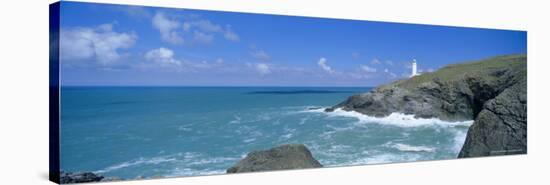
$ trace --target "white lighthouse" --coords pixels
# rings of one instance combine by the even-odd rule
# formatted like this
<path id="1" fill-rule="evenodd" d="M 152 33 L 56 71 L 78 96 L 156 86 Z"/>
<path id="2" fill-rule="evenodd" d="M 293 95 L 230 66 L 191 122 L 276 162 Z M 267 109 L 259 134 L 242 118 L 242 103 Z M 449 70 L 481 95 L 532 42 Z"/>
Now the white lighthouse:
<path id="1" fill-rule="evenodd" d="M 409 77 L 413 77 L 419 75 L 417 72 L 417 63 L 415 59 L 413 59 L 412 66 L 411 76 Z"/>

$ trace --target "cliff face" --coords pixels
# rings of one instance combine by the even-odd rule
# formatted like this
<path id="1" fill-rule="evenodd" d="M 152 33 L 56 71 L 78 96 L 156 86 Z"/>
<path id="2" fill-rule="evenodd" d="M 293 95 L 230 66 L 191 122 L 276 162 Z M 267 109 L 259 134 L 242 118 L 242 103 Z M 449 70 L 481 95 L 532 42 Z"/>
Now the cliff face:
<path id="1" fill-rule="evenodd" d="M 233 166 L 227 169 L 227 173 L 237 173 L 246 172 L 265 171 L 277 170 L 290 169 L 299 169 L 310 168 L 323 167 L 316 159 L 315 160 L 308 149 L 304 145 L 300 144 L 288 144 L 286 145 L 282 145 L 268 150 L 260 151 L 254 151 L 250 153 L 243 159 Z"/>
<path id="2" fill-rule="evenodd" d="M 526 153 L 526 106 L 527 102 L 526 97 L 527 72 L 525 55 L 512 55 L 492 58 L 481 61 L 447 66 L 433 73 L 428 73 L 408 79 L 402 80 L 376 88 L 370 92 L 349 97 L 346 101 L 326 110 L 331 111 L 338 108 L 349 111 L 356 111 L 370 116 L 383 117 L 395 112 L 411 114 L 421 118 L 436 118 L 451 121 L 476 120 L 468 132 L 467 138 L 459 157 L 467 157 L 510 154 L 515 153 Z"/>
<path id="3" fill-rule="evenodd" d="M 519 154 L 527 153 L 527 81 L 521 81 L 505 90 L 495 98 L 490 100 L 484 104 L 482 111 L 478 115 L 474 123 L 470 128 L 464 145 L 459 155 L 459 158 L 468 157 L 500 155 Z"/>

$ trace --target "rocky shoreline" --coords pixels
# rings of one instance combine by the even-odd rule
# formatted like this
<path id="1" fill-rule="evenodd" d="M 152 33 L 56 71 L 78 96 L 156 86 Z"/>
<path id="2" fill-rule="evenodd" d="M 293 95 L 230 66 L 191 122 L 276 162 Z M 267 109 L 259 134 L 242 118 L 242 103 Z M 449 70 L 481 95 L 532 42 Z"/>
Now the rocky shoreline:
<path id="1" fill-rule="evenodd" d="M 71 172 L 67 172 L 61 171 L 60 174 L 60 184 L 68 184 L 77 183 L 96 182 L 100 182 L 102 181 L 106 178 L 102 176 L 91 172 L 74 172 L 76 173 Z"/>
<path id="2" fill-rule="evenodd" d="M 238 162 L 233 166 L 227 169 L 225 173 L 239 173 L 248 172 L 271 171 L 278 170 L 299 169 L 316 168 L 323 167 L 312 155 L 308 148 L 302 144 L 285 144 L 265 150 L 255 151 L 250 152 L 246 157 Z M 91 172 L 62 172 L 60 174 L 60 184 L 86 183 L 97 182 L 108 182 L 126 180 L 118 177 L 107 177 Z M 141 180 L 146 178 L 139 176 L 131 180 Z M 148 179 L 162 178 L 162 176 L 155 176 Z"/>
<path id="3" fill-rule="evenodd" d="M 509 55 L 497 57 L 475 62 L 451 65 L 432 73 L 424 74 L 407 79 L 401 80 L 376 88 L 369 92 L 352 96 L 343 102 L 325 110 L 329 112 L 339 108 L 348 111 L 355 111 L 367 115 L 377 117 L 384 117 L 395 112 L 414 115 L 420 118 L 437 118 L 447 121 L 457 121 L 474 120 L 473 124 L 469 129 L 465 143 L 458 158 L 514 154 L 523 154 L 527 152 L 526 132 L 527 124 L 527 55 Z"/>

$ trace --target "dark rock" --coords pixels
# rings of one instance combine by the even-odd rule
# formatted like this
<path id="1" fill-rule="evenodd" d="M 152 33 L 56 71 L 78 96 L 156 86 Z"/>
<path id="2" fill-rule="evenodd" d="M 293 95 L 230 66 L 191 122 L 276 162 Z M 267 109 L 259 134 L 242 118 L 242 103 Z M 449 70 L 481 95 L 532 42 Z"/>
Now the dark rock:
<path id="1" fill-rule="evenodd" d="M 314 159 L 311 153 L 304 145 L 300 144 L 286 144 L 268 150 L 260 151 L 254 151 L 250 153 L 243 159 L 233 166 L 227 169 L 227 173 L 236 173 L 247 172 L 266 171 L 276 170 L 293 169 L 315 168 L 323 166 L 315 159 Z"/>
<path id="2" fill-rule="evenodd" d="M 104 177 L 100 175 L 95 174 L 90 172 L 79 172 L 75 173 L 69 172 L 61 172 L 60 175 L 60 183 L 63 184 L 79 183 L 92 182 L 100 182 Z"/>
<path id="3" fill-rule="evenodd" d="M 474 123 L 469 129 L 467 137 L 463 147 L 458 157 L 461 158 L 467 157 L 488 156 L 518 154 L 523 154 L 527 153 L 527 121 L 526 80 L 505 90 L 495 98 L 488 101 L 480 112 Z"/>
<path id="4" fill-rule="evenodd" d="M 333 112 L 334 110 L 334 108 L 327 108 L 323 111 L 328 112 Z"/>
<path id="5" fill-rule="evenodd" d="M 381 86 L 366 93 L 350 96 L 347 100 L 329 109 L 333 110 L 338 108 L 348 111 L 354 111 L 376 117 L 385 117 L 392 113 L 397 112 L 408 114 L 413 114 L 418 118 L 437 118 L 448 121 L 456 121 L 475 120 L 473 125 L 469 129 L 467 138 L 459 157 L 466 157 L 526 153 L 526 84 L 527 74 L 526 55 L 512 55 L 493 58 L 477 62 L 451 65 L 434 72 L 395 82 Z"/>

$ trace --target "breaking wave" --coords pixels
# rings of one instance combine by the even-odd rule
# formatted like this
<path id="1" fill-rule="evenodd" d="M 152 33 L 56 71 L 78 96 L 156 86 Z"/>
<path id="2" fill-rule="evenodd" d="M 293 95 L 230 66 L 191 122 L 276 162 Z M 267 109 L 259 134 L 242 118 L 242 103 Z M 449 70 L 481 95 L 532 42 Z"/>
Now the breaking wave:
<path id="1" fill-rule="evenodd" d="M 95 171 L 95 173 L 105 173 L 124 168 L 126 168 L 141 165 L 155 165 L 163 163 L 176 161 L 176 158 L 169 156 L 165 156 L 163 157 L 143 158 L 143 157 L 136 160 L 130 161 L 125 162 L 113 165 L 101 170 Z"/>
<path id="2" fill-rule="evenodd" d="M 306 110 L 305 112 L 319 113 L 323 113 L 330 117 L 344 117 L 353 118 L 357 119 L 360 123 L 374 123 L 386 125 L 390 125 L 402 127 L 410 127 L 427 126 L 434 125 L 454 127 L 455 126 L 461 126 L 468 127 L 472 125 L 474 120 L 464 121 L 457 121 L 455 122 L 445 121 L 435 118 L 415 118 L 415 115 L 411 114 L 406 114 L 395 112 L 386 117 L 376 117 L 370 116 L 354 111 L 346 111 L 340 108 L 336 108 L 333 112 L 325 112 L 324 109 L 320 109 Z"/>
<path id="3" fill-rule="evenodd" d="M 434 152 L 436 149 L 432 147 L 422 146 L 415 146 L 399 143 L 395 144 L 392 147 L 398 150 L 406 152 Z"/>

